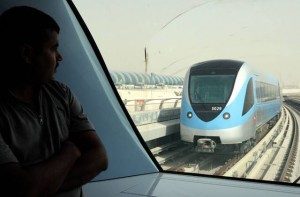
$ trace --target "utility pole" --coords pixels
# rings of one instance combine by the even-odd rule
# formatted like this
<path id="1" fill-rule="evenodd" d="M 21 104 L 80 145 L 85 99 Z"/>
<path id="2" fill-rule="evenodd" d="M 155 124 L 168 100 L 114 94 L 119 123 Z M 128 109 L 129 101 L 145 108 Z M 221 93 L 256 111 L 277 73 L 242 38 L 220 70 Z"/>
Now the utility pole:
<path id="1" fill-rule="evenodd" d="M 145 46 L 144 50 L 145 62 L 145 74 L 147 74 L 148 70 L 148 56 L 147 49 Z"/>

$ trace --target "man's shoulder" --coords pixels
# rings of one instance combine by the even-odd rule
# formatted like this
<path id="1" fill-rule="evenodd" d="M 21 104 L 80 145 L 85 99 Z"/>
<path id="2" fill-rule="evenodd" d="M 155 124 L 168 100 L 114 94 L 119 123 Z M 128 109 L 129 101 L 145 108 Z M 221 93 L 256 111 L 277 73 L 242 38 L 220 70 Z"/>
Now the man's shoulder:
<path id="1" fill-rule="evenodd" d="M 47 86 L 51 86 L 57 88 L 69 89 L 68 88 L 68 86 L 64 83 L 56 80 L 52 80 L 45 84 Z"/>
<path id="2" fill-rule="evenodd" d="M 43 85 L 42 90 L 42 95 L 47 95 L 53 98 L 57 98 L 59 100 L 64 100 L 67 102 L 68 102 L 73 99 L 73 95 L 70 89 L 66 84 L 56 80 L 52 80 L 47 83 Z"/>
<path id="3" fill-rule="evenodd" d="M 70 92 L 70 88 L 64 83 L 56 80 L 52 80 L 48 82 L 49 83 L 44 84 L 44 88 L 45 88 L 52 92 L 57 92 L 65 94 L 69 94 Z"/>

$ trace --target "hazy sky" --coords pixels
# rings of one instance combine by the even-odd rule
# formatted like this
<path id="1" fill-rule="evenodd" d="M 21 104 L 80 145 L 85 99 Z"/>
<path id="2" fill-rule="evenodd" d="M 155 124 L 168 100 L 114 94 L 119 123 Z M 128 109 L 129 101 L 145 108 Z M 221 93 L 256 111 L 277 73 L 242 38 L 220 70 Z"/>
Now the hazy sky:
<path id="1" fill-rule="evenodd" d="M 279 78 L 284 85 L 293 84 L 300 85 L 300 79 L 298 75 L 300 68 L 300 24 L 299 20 L 300 16 L 300 0 L 171 0 L 73 0 L 89 27 L 109 69 L 115 71 L 119 70 L 141 72 L 145 72 L 145 62 L 144 51 L 146 47 L 148 54 L 148 73 L 184 76 L 188 67 L 195 63 L 212 59 L 234 59 L 246 61 L 259 70 L 265 71 Z"/>

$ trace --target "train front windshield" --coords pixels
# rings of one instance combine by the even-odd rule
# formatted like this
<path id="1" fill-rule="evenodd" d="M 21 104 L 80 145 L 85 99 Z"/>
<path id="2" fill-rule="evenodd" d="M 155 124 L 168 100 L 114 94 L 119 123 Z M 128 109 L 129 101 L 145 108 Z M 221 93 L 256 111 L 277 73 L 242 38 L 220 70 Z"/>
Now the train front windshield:
<path id="1" fill-rule="evenodd" d="M 189 90 L 189 94 L 191 102 L 195 104 L 200 103 L 226 103 L 230 97 L 235 79 L 235 75 L 208 75 L 204 74 L 206 75 L 192 75 L 190 79 Z"/>

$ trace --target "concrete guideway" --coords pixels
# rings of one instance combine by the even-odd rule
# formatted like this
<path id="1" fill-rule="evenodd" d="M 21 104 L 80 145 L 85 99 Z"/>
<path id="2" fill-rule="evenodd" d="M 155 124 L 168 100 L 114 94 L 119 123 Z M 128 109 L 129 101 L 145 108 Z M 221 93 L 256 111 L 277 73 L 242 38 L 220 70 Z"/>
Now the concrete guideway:
<path id="1" fill-rule="evenodd" d="M 265 137 L 250 151 L 238 162 L 230 169 L 223 176 L 229 176 L 264 180 L 275 181 L 281 177 L 278 177 L 281 173 L 286 157 L 289 153 L 288 147 L 290 143 L 291 139 L 292 129 L 292 121 L 291 116 L 287 110 L 283 108 L 284 112 L 283 114 L 277 123 Z M 298 151 L 298 157 L 296 160 L 295 168 L 298 172 L 293 172 L 290 178 L 292 182 L 300 175 L 299 154 L 299 149 Z"/>
<path id="2" fill-rule="evenodd" d="M 156 123 L 143 125 L 141 126 L 137 126 L 137 128 L 139 131 L 145 142 L 146 142 L 160 138 L 165 137 L 169 135 L 175 134 L 180 132 L 180 121 L 179 119 L 175 119 L 173 120 L 165 121 L 160 123 Z"/>

